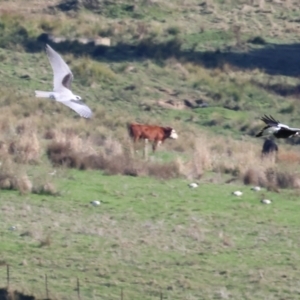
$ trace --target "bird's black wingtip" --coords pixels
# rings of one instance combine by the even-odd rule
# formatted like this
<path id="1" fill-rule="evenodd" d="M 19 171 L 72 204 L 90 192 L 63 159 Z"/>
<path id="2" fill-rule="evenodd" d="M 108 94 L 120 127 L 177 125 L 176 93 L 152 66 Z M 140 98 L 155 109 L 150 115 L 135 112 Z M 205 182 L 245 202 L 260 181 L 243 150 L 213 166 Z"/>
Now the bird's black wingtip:
<path id="1" fill-rule="evenodd" d="M 267 116 L 269 115 L 264 114 L 264 116 L 260 118 L 260 120 L 267 124 L 272 123 L 278 123 L 276 124 L 280 123 L 277 119 L 276 121 L 272 115 Z"/>

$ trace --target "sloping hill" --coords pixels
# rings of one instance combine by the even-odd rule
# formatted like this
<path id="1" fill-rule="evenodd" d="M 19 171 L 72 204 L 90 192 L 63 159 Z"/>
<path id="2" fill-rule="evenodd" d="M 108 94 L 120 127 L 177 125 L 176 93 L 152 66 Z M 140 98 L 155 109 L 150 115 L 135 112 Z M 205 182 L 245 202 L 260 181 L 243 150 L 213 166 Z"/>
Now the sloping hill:
<path id="1" fill-rule="evenodd" d="M 157 299 L 162 296 L 171 299 L 263 299 L 272 294 L 276 298 L 293 298 L 298 291 L 298 271 L 293 262 L 299 260 L 297 248 L 299 169 L 299 140 L 279 141 L 278 159 L 260 159 L 262 140 L 253 137 L 263 124 L 258 118 L 263 114 L 271 114 L 284 123 L 297 127 L 300 123 L 298 99 L 299 93 L 299 13 L 297 1 L 195 0 L 146 0 L 142 1 L 72 0 L 63 1 L 15 0 L 0 2 L 0 110 L 0 168 L 1 208 L 0 233 L 3 248 L 0 255 L 1 265 L 12 265 L 11 287 L 41 298 L 45 297 L 45 273 L 49 277 L 50 299 L 78 299 L 76 288 L 77 276 L 80 281 L 82 299 L 119 299 L 122 288 L 126 299 Z M 47 42 L 64 57 L 74 73 L 73 90 L 92 108 L 94 115 L 91 120 L 80 119 L 68 108 L 48 100 L 34 98 L 34 90 L 49 90 L 52 85 L 52 72 L 44 50 Z M 155 155 L 145 162 L 140 152 L 132 159 L 126 124 L 133 121 L 173 126 L 179 134 L 178 141 L 167 141 Z M 262 192 L 256 193 L 243 184 L 264 186 Z M 245 193 L 237 199 L 230 193 L 239 188 Z M 196 189 L 189 189 L 187 184 L 193 180 L 201 185 Z M 99 207 L 92 207 L 89 202 L 96 199 L 102 203 Z M 270 206 L 259 203 L 266 197 L 273 201 Z"/>

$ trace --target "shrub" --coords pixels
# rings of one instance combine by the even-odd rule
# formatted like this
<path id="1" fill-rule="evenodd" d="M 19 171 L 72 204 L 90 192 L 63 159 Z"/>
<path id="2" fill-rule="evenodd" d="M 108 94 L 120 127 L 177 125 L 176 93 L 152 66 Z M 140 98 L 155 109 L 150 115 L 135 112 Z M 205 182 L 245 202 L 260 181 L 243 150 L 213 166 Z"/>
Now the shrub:
<path id="1" fill-rule="evenodd" d="M 180 174 L 180 169 L 177 163 L 175 162 L 170 162 L 168 163 L 150 163 L 148 166 L 148 174 L 151 176 L 162 179 L 169 179 L 178 177 L 182 174 Z"/>
<path id="2" fill-rule="evenodd" d="M 167 29 L 168 34 L 175 35 L 181 34 L 180 33 L 180 28 L 177 26 L 172 26 Z"/>
<path id="3" fill-rule="evenodd" d="M 32 193 L 42 195 L 50 195 L 55 196 L 59 194 L 56 189 L 53 183 L 47 182 L 46 183 L 38 185 L 39 186 L 34 186 L 32 190 Z"/>
<path id="4" fill-rule="evenodd" d="M 267 179 L 265 174 L 261 169 L 257 168 L 250 168 L 244 173 L 243 178 L 243 180 L 244 184 L 251 185 L 267 186 Z"/>
<path id="5" fill-rule="evenodd" d="M 82 158 L 81 162 L 80 163 L 80 169 L 84 170 L 91 169 L 104 169 L 106 164 L 104 157 L 104 156 L 97 154 L 99 155 L 88 155 Z"/>
<path id="6" fill-rule="evenodd" d="M 13 189 L 13 180 L 14 180 L 12 175 L 8 174 L 0 174 L 0 189 Z"/>
<path id="7" fill-rule="evenodd" d="M 297 184 L 297 182 L 299 178 L 297 175 L 291 173 L 285 172 L 277 172 L 276 177 L 276 185 L 281 188 L 294 188 Z"/>
<path id="8" fill-rule="evenodd" d="M 33 187 L 32 183 L 29 179 L 27 175 L 24 175 L 20 177 L 15 179 L 15 184 L 16 188 L 21 194 L 30 193 L 32 191 L 32 187 Z"/>
<path id="9" fill-rule="evenodd" d="M 22 133 L 21 136 L 17 136 L 14 140 L 10 142 L 8 152 L 14 157 L 14 161 L 18 163 L 36 163 L 39 161 L 41 149 L 40 148 L 40 144 L 36 134 L 35 133 L 31 133 L 26 131 L 23 135 Z"/>
<path id="10" fill-rule="evenodd" d="M 255 36 L 257 37 L 253 37 L 247 40 L 248 43 L 250 43 L 258 45 L 262 45 L 266 44 L 266 42 L 264 38 L 259 36 Z"/>
<path id="11" fill-rule="evenodd" d="M 70 147 L 69 143 L 59 142 L 55 142 L 47 146 L 49 147 L 48 148 L 46 153 L 49 159 L 55 166 L 62 165 L 66 167 L 75 168 L 79 166 L 80 166 L 80 153 L 74 153 Z"/>
<path id="12" fill-rule="evenodd" d="M 99 0 L 64 0 L 62 1 L 61 1 L 55 6 L 51 8 L 53 9 L 57 8 L 56 9 L 67 12 L 72 10 L 77 11 L 83 8 L 90 10 L 92 10 L 96 12 L 100 10 L 101 6 L 101 1 Z"/>
<path id="13" fill-rule="evenodd" d="M 128 154 L 123 152 L 118 143 L 109 138 L 102 143 L 102 148 L 97 152 L 90 153 L 79 148 L 77 149 L 73 148 L 70 143 L 64 142 L 56 142 L 54 141 L 48 145 L 47 154 L 50 161 L 56 166 L 62 165 L 71 168 L 77 168 L 83 170 L 91 169 L 96 170 L 103 170 L 106 175 L 115 175 L 117 174 L 133 176 L 143 176 L 147 175 L 164 179 L 174 178 L 180 176 L 181 174 L 179 165 L 175 162 L 163 163 L 152 163 L 137 159 L 132 159 Z M 35 189 L 35 193 L 43 193 L 39 189 Z M 111 145 L 110 150 L 107 149 L 108 145 Z"/>

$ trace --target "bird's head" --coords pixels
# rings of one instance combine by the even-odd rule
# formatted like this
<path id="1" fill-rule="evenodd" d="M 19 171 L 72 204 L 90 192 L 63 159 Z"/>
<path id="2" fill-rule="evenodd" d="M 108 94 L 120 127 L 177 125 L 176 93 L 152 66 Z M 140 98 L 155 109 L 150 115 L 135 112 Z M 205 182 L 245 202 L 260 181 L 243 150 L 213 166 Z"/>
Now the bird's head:
<path id="1" fill-rule="evenodd" d="M 76 95 L 75 96 L 75 100 L 79 101 L 83 99 L 79 96 L 77 95 Z"/>

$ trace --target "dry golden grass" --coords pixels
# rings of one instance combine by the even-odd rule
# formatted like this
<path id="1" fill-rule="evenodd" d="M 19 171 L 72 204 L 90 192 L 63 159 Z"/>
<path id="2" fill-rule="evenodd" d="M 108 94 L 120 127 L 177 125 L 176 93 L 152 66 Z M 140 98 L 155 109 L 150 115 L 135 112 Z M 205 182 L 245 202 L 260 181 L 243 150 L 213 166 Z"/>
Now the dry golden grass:
<path id="1" fill-rule="evenodd" d="M 261 148 L 256 144 L 245 141 L 237 141 L 229 138 L 217 137 L 211 138 L 208 136 L 198 134 L 193 148 L 187 161 L 178 160 L 179 169 L 179 173 L 190 179 L 199 179 L 205 172 L 210 171 L 217 173 L 222 173 L 229 174 L 244 181 L 244 184 L 254 185 L 258 185 L 266 187 L 293 188 L 299 188 L 300 177 L 297 172 L 297 167 L 300 157 L 296 151 L 286 150 L 282 146 L 277 160 L 275 155 L 263 158 L 261 156 Z M 185 152 L 189 150 L 185 149 Z"/>
<path id="2" fill-rule="evenodd" d="M 54 196 L 59 195 L 56 188 L 54 184 L 48 181 L 44 182 L 43 182 L 37 185 L 36 186 L 36 182 L 35 185 L 32 189 L 32 192 L 36 194 L 45 195 L 50 195 Z"/>
<path id="3" fill-rule="evenodd" d="M 16 187 L 18 191 L 22 194 L 29 193 L 32 191 L 32 187 L 33 187 L 32 183 L 29 179 L 27 175 L 24 175 L 20 177 L 15 179 L 16 181 Z"/>
<path id="4" fill-rule="evenodd" d="M 278 154 L 278 158 L 279 162 L 280 162 L 293 165 L 294 164 L 299 164 L 300 160 L 300 154 L 298 152 L 292 151 L 287 151 L 283 149 Z"/>
<path id="5" fill-rule="evenodd" d="M 265 186 L 272 184 L 282 187 L 298 187 L 298 176 L 294 176 L 296 163 L 300 161 L 300 155 L 296 152 L 281 146 L 277 161 L 273 159 L 261 159 L 261 146 L 251 141 L 238 141 L 228 138 L 207 135 L 189 125 L 176 121 L 172 125 L 180 134 L 180 138 L 176 141 L 166 141 L 162 146 L 164 150 L 174 151 L 174 157 L 171 163 L 145 162 L 138 159 L 132 160 L 129 156 L 132 145 L 127 133 L 126 126 L 121 127 L 119 123 L 126 124 L 127 118 L 118 118 L 114 115 L 108 114 L 103 110 L 97 111 L 101 118 L 88 122 L 80 118 L 75 124 L 72 119 L 61 119 L 59 115 L 36 114 L 29 118 L 25 117 L 17 120 L 13 112 L 4 106 L 6 113 L 4 119 L 0 121 L 0 126 L 3 130 L 0 135 L 0 158 L 4 166 L 1 174 L 0 187 L 6 189 L 16 189 L 23 193 L 31 192 L 57 194 L 55 187 L 46 187 L 49 181 L 46 177 L 40 183 L 34 179 L 30 185 L 25 179 L 26 172 L 14 169 L 16 163 L 23 164 L 42 163 L 42 154 L 46 152 L 50 161 L 54 166 L 64 166 L 82 169 L 102 169 L 108 174 L 124 174 L 134 176 L 153 176 L 166 179 L 181 176 L 191 179 L 200 179 L 205 172 L 225 173 L 243 180 L 245 184 L 257 184 Z M 267 170 L 276 166 L 276 177 L 273 181 L 267 178 Z M 222 123 L 223 117 L 216 113 L 213 118 L 214 122 Z M 255 120 L 251 130 L 255 130 L 259 125 Z M 15 104 L 15 110 L 20 111 L 20 107 Z M 277 173 L 281 167 L 285 173 Z M 193 70 L 192 66 L 186 65 L 187 69 Z M 291 182 L 286 184 L 285 177 Z M 200 71 L 197 67 L 196 72 Z M 289 173 L 292 177 L 288 178 Z M 185 156 L 184 160 L 181 155 Z"/>

